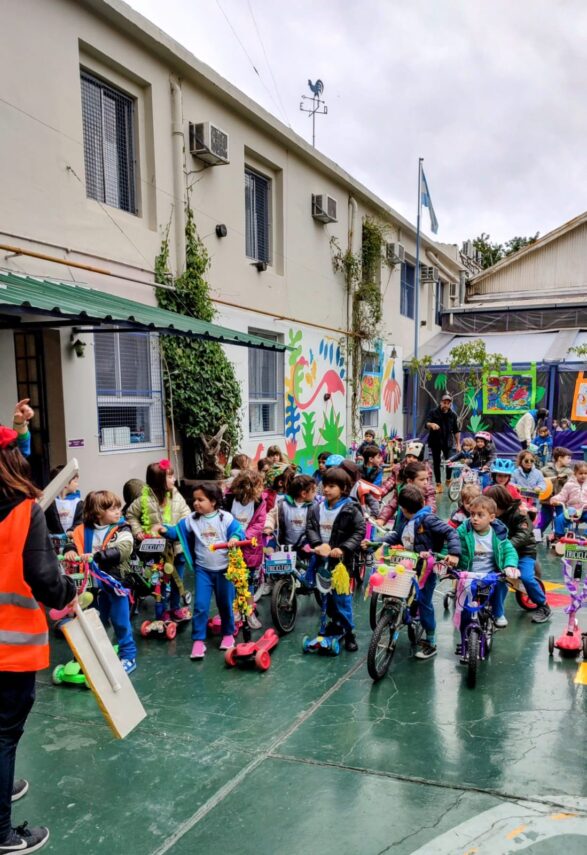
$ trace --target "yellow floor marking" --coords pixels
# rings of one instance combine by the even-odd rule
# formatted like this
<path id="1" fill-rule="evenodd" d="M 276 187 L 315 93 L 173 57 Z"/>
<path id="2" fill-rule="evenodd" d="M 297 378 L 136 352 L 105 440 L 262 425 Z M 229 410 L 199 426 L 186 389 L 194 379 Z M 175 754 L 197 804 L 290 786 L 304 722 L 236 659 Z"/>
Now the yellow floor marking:
<path id="1" fill-rule="evenodd" d="M 544 581 L 543 583 L 546 591 L 553 591 L 558 590 L 565 589 L 565 585 L 548 581 Z"/>
<path id="2" fill-rule="evenodd" d="M 524 832 L 528 825 L 524 824 L 509 832 L 506 836 L 506 839 L 511 840 L 517 837 Z"/>
<path id="3" fill-rule="evenodd" d="M 550 816 L 550 819 L 555 820 L 561 820 L 574 818 L 578 815 L 574 813 L 559 813 Z"/>
<path id="4" fill-rule="evenodd" d="M 584 663 L 580 664 L 574 681 L 575 684 L 582 684 L 587 685 L 587 662 L 582 662 Z"/>

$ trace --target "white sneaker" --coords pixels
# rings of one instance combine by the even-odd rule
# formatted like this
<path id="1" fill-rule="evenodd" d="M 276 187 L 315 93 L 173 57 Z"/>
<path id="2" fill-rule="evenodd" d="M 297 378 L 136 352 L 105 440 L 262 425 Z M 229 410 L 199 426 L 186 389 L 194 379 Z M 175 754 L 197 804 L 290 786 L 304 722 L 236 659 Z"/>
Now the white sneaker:
<path id="1" fill-rule="evenodd" d="M 496 618 L 494 622 L 495 626 L 498 628 L 503 628 L 507 627 L 508 623 L 508 619 L 504 616 L 499 616 L 501 617 Z"/>

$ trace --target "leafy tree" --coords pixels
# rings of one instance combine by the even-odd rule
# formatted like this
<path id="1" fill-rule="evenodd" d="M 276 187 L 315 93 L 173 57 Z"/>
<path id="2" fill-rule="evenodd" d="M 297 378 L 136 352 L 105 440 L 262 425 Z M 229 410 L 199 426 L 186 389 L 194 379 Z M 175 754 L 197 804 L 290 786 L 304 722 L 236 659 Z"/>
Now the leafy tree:
<path id="1" fill-rule="evenodd" d="M 527 237 L 516 236 L 507 241 L 503 244 L 491 241 L 490 234 L 483 233 L 473 240 L 474 247 L 480 255 L 482 268 L 486 269 L 492 266 L 502 259 L 535 242 L 539 236 L 539 231 L 535 235 Z"/>
<path id="2" fill-rule="evenodd" d="M 504 255 L 508 256 L 531 244 L 536 242 L 540 234 L 538 231 L 534 236 L 526 237 L 516 236 L 504 243 Z"/>

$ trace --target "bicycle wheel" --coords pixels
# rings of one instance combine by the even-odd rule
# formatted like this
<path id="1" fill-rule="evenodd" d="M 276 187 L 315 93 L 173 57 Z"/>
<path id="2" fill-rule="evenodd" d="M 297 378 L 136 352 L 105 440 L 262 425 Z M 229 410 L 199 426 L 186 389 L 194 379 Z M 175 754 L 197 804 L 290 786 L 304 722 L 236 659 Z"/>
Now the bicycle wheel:
<path id="1" fill-rule="evenodd" d="M 474 629 L 470 631 L 468 638 L 467 665 L 467 684 L 469 688 L 475 688 L 477 679 L 477 671 L 479 659 L 479 631 Z"/>
<path id="2" fill-rule="evenodd" d="M 381 616 L 382 606 L 382 601 L 377 593 L 372 593 L 370 598 L 369 613 L 369 618 L 370 628 L 374 631 Z"/>
<path id="3" fill-rule="evenodd" d="M 518 605 L 525 611 L 534 611 L 538 607 L 529 597 L 525 590 L 515 590 L 515 598 Z M 541 579 L 535 578 L 542 591 L 545 595 L 545 587 Z"/>
<path id="4" fill-rule="evenodd" d="M 271 614 L 274 625 L 280 635 L 284 635 L 289 633 L 294 629 L 297 613 L 297 599 L 293 577 L 288 576 L 278 580 L 274 585 L 271 596 Z"/>
<path id="5" fill-rule="evenodd" d="M 367 665 L 369 676 L 376 682 L 383 678 L 387 673 L 395 651 L 399 619 L 397 610 L 386 610 L 381 617 L 373 633 L 367 655 Z"/>
<path id="6" fill-rule="evenodd" d="M 486 655 L 487 655 L 491 652 L 495 627 L 491 614 L 486 614 L 482 625 L 485 642 L 484 646 Z"/>
<path id="7" fill-rule="evenodd" d="M 460 497 L 461 489 L 461 481 L 460 477 L 451 479 L 448 489 L 448 495 L 449 499 L 453 502 L 458 502 Z"/>

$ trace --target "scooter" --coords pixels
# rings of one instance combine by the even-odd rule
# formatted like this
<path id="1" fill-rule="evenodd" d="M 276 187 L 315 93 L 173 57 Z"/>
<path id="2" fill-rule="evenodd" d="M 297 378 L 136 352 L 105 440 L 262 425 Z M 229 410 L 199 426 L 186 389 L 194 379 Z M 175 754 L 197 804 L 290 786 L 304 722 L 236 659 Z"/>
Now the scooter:
<path id="1" fill-rule="evenodd" d="M 191 595 L 185 591 L 184 585 L 173 563 L 165 560 L 165 554 L 168 544 L 164 538 L 152 537 L 148 536 L 142 541 L 139 548 L 139 554 L 149 573 L 149 584 L 156 603 L 159 604 L 166 599 L 169 583 L 173 578 L 183 602 L 187 606 L 191 601 Z M 165 611 L 161 616 L 153 620 L 146 620 L 142 622 L 140 629 L 141 636 L 145 638 L 152 636 L 162 639 L 172 640 L 177 636 L 177 626 L 191 620 L 191 614 L 178 620 L 173 618 Z"/>
<path id="2" fill-rule="evenodd" d="M 316 586 L 321 595 L 321 613 L 319 631 L 317 635 L 313 637 L 305 635 L 302 640 L 302 649 L 304 653 L 316 653 L 320 655 L 333 656 L 339 655 L 345 634 L 343 628 L 332 622 L 328 623 L 327 606 L 327 596 L 332 586 L 332 573 L 326 560 L 316 572 Z"/>
<path id="3" fill-rule="evenodd" d="M 584 567 L 587 563 L 587 538 L 578 536 L 576 532 L 572 532 L 567 536 L 561 538 L 557 544 L 557 550 L 564 548 L 564 554 L 562 558 L 563 578 L 571 599 L 570 605 L 565 608 L 568 618 L 566 630 L 557 638 L 550 636 L 548 642 L 549 655 L 553 655 L 555 647 L 563 656 L 574 657 L 582 653 L 583 659 L 587 661 L 587 633 L 581 631 L 577 617 L 578 612 L 587 602 L 587 580 L 583 573 Z"/>

